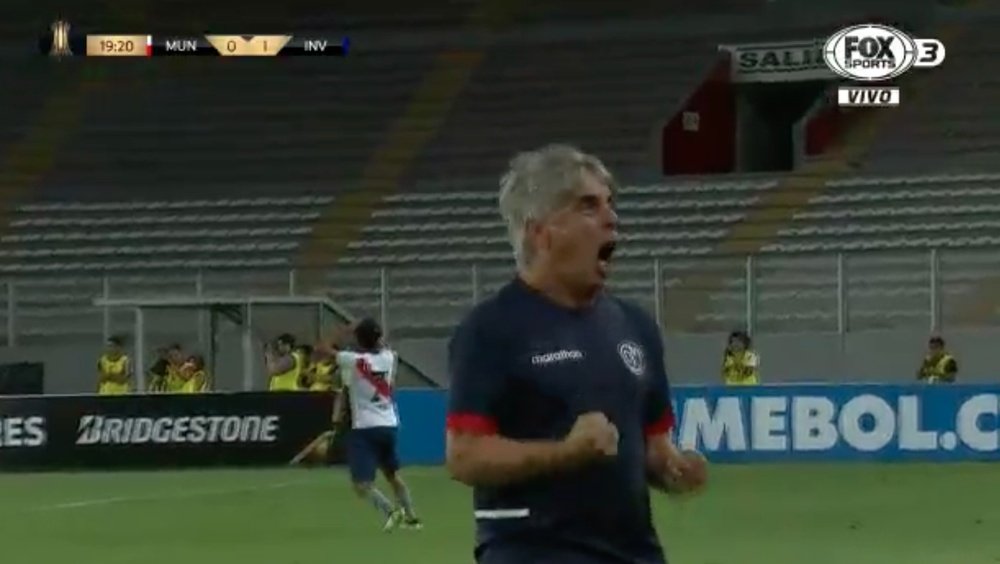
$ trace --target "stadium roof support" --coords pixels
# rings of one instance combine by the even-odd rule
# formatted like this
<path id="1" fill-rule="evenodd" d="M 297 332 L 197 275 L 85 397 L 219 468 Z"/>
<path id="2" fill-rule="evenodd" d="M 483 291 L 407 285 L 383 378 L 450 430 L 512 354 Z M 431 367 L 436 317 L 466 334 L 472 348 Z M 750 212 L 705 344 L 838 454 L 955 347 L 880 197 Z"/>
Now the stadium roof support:
<path id="1" fill-rule="evenodd" d="M 147 390 L 145 353 L 146 349 L 146 313 L 152 310 L 175 309 L 184 309 L 210 312 L 213 316 L 211 343 L 215 342 L 217 326 L 214 322 L 214 314 L 239 313 L 227 316 L 240 326 L 242 346 L 242 381 L 244 390 L 251 390 L 254 386 L 254 376 L 253 371 L 255 351 L 254 342 L 254 308 L 258 306 L 301 306 L 314 309 L 318 332 L 328 325 L 328 319 L 343 323 L 351 323 L 356 319 L 346 310 L 326 296 L 251 295 L 243 296 L 218 296 L 208 295 L 182 296 L 96 298 L 93 302 L 96 307 L 131 309 L 134 313 L 134 356 L 139 390 Z M 427 384 L 436 387 L 436 382 L 419 369 L 401 357 L 399 365 Z"/>

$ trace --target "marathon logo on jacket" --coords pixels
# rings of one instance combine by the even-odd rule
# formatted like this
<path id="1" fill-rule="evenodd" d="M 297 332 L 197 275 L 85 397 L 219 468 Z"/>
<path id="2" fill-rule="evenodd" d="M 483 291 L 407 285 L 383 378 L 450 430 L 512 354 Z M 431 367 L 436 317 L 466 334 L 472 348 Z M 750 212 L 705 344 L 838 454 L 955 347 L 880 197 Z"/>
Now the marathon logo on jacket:
<path id="1" fill-rule="evenodd" d="M 228 416 L 208 415 L 151 418 L 147 417 L 110 417 L 99 415 L 84 415 L 80 417 L 76 441 L 77 445 L 204 444 L 257 443 L 273 443 L 277 441 L 280 428 L 280 417 L 275 415 Z"/>
<path id="2" fill-rule="evenodd" d="M 531 361 L 533 365 L 540 366 L 570 361 L 579 361 L 583 360 L 584 356 L 582 352 L 578 350 L 568 350 L 565 349 L 556 351 L 532 356 Z"/>
<path id="3" fill-rule="evenodd" d="M 11 448 L 31 448 L 44 446 L 47 442 L 48 436 L 45 417 L 37 416 L 30 416 L 26 417 L 0 417 L 0 449 Z"/>
<path id="4" fill-rule="evenodd" d="M 955 393 L 961 388 L 927 386 L 923 389 L 887 386 L 858 390 L 853 386 L 796 386 L 784 387 L 774 386 L 708 397 L 689 397 L 686 390 L 678 390 L 679 423 L 676 440 L 686 448 L 698 448 L 734 461 L 772 460 L 895 459 L 941 459 L 1000 458 L 1000 390 L 971 390 L 963 395 Z"/>

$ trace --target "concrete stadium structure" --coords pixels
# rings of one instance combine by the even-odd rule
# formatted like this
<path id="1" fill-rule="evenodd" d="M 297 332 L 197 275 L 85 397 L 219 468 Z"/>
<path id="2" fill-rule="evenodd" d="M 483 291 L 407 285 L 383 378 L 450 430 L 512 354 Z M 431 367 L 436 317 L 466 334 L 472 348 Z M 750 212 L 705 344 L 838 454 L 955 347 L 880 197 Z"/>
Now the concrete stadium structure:
<path id="1" fill-rule="evenodd" d="M 756 335 L 768 380 L 909 379 L 929 331 L 944 330 L 961 357 L 964 379 L 991 379 L 999 300 L 992 290 L 1000 274 L 1000 175 L 991 156 L 1000 145 L 1000 121 L 983 118 L 1000 87 L 988 39 L 992 15 L 943 14 L 963 31 L 939 77 L 879 130 L 866 156 L 830 172 L 715 176 L 664 180 L 657 169 L 657 132 L 713 64 L 720 42 L 797 39 L 870 9 L 850 3 L 813 13 L 736 0 L 713 5 L 717 12 L 660 18 L 574 9 L 529 10 L 518 27 L 499 17 L 486 34 L 452 12 L 430 13 L 419 27 L 402 32 L 356 17 L 355 53 L 340 61 L 166 60 L 159 64 L 54 66 L 44 61 L 11 69 L 22 88 L 51 92 L 48 97 L 17 96 L 17 89 L 0 93 L 6 127 L 0 129 L 0 148 L 7 157 L 0 184 L 0 272 L 6 293 L 0 313 L 1 360 L 46 359 L 50 391 L 89 390 L 91 376 L 72 373 L 91 359 L 105 334 L 131 331 L 130 314 L 97 309 L 92 300 L 101 296 L 316 293 L 330 296 L 353 313 L 383 316 L 395 344 L 428 373 L 444 383 L 444 340 L 462 313 L 512 276 L 509 248 L 496 209 L 496 180 L 512 153 L 551 141 L 570 141 L 604 158 L 621 179 L 622 244 L 616 256 L 613 287 L 656 314 L 668 338 L 671 367 L 681 381 L 715 380 L 725 332 L 748 325 Z M 191 312 L 156 319 L 149 339 L 191 341 Z M 281 332 L 296 316 L 286 310 L 263 322 L 265 331 Z M 885 3 L 918 13 L 927 3 Z"/>

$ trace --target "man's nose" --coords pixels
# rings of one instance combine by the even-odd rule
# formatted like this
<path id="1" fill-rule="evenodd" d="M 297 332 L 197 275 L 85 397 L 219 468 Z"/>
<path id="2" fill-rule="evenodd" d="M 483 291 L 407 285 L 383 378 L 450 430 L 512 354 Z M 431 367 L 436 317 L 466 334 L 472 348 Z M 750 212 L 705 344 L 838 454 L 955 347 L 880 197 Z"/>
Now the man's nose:
<path id="1" fill-rule="evenodd" d="M 613 207 L 607 207 L 606 210 L 606 218 L 605 222 L 607 227 L 612 230 L 616 230 L 618 226 L 618 215 Z"/>

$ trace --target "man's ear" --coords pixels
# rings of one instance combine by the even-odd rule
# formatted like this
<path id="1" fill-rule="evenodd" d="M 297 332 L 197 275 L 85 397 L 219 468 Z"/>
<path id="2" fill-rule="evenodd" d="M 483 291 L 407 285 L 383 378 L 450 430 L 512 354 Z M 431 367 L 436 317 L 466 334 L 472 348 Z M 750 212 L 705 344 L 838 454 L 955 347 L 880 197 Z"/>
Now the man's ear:
<path id="1" fill-rule="evenodd" d="M 526 223 L 524 236 L 527 240 L 532 241 L 536 250 L 546 249 L 549 246 L 547 229 L 542 223 L 535 220 L 530 220 Z"/>

